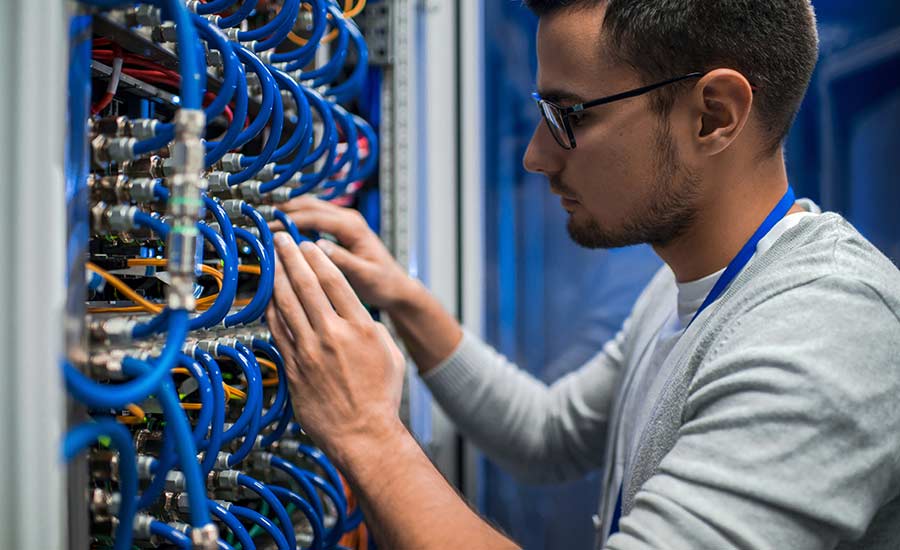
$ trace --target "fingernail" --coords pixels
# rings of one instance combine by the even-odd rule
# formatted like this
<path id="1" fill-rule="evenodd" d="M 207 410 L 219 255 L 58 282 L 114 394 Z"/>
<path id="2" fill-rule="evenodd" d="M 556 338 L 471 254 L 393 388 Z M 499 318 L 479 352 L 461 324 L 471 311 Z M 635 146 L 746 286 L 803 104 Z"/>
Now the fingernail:
<path id="1" fill-rule="evenodd" d="M 304 241 L 300 243 L 300 246 L 301 250 L 307 251 L 307 252 L 315 248 L 312 242 L 308 241 Z"/>
<path id="2" fill-rule="evenodd" d="M 292 240 L 286 232 L 277 232 L 274 236 L 275 244 L 281 247 L 286 247 L 290 246 L 293 242 Z"/>
<path id="3" fill-rule="evenodd" d="M 332 242 L 325 239 L 319 239 L 316 243 L 321 250 L 325 253 L 330 256 L 334 250 L 334 246 Z"/>

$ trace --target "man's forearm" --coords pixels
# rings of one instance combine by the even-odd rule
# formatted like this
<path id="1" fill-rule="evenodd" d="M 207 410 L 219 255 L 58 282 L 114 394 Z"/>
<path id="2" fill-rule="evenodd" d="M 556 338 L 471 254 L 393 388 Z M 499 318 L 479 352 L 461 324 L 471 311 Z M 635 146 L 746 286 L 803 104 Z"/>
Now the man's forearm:
<path id="1" fill-rule="evenodd" d="M 410 356 L 417 366 L 420 374 L 424 374 L 449 357 L 461 341 L 463 333 L 458 321 L 448 313 L 436 298 L 419 281 L 411 280 L 401 299 L 388 312 L 398 334 L 402 339 Z"/>
<path id="2" fill-rule="evenodd" d="M 368 526 L 380 547 L 396 550 L 422 550 L 452 548 L 475 548 L 487 550 L 513 549 L 519 547 L 492 528 L 471 510 L 434 467 L 402 424 L 398 420 L 375 434 L 367 434 L 363 440 L 333 452 L 333 457 L 350 483 L 364 510 Z"/>

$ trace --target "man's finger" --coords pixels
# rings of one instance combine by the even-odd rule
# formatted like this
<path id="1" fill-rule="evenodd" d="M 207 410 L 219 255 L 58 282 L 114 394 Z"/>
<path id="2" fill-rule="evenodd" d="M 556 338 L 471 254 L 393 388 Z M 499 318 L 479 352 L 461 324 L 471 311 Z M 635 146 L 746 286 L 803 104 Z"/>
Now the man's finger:
<path id="1" fill-rule="evenodd" d="M 293 352 L 296 340 L 272 301 L 267 307 L 266 312 L 266 323 L 279 348 L 283 355 Z"/>
<path id="2" fill-rule="evenodd" d="M 317 277 L 321 286 L 337 313 L 346 320 L 360 322 L 372 319 L 370 315 L 363 306 L 344 276 L 338 268 L 320 248 L 309 242 L 305 242 L 300 245 L 300 250 Z"/>
<path id="3" fill-rule="evenodd" d="M 308 322 L 315 331 L 321 329 L 336 318 L 334 310 L 319 282 L 316 275 L 297 246 L 286 233 L 281 232 L 275 235 L 278 262 L 282 267 L 282 271 L 276 271 L 276 281 L 280 273 L 282 278 L 288 282 L 306 315 Z M 302 340 L 306 335 L 301 333 L 299 336 Z"/>
<path id="4" fill-rule="evenodd" d="M 368 264 L 365 260 L 355 255 L 342 246 L 325 239 L 321 239 L 315 243 L 340 270 L 347 276 L 350 281 L 357 280 L 363 276 Z"/>
<path id="5" fill-rule="evenodd" d="M 281 261 L 281 256 L 276 257 L 273 297 L 273 303 L 286 322 L 295 343 L 305 342 L 315 337 L 314 330 L 301 302 L 295 292 Z"/>
<path id="6" fill-rule="evenodd" d="M 328 233 L 335 236 L 344 245 L 352 248 L 364 231 L 369 230 L 366 222 L 357 211 L 347 208 L 337 206 L 326 201 L 311 197 L 304 196 L 292 200 L 281 206 L 282 211 L 289 215 L 300 230 L 311 230 Z"/>

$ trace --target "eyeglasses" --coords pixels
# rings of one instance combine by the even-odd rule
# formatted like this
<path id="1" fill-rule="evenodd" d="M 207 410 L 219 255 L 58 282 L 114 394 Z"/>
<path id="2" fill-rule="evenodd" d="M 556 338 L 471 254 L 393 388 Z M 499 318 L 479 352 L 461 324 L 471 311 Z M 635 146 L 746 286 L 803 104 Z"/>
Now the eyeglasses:
<path id="1" fill-rule="evenodd" d="M 703 77 L 706 73 L 700 72 L 694 72 L 689 74 L 621 93 L 567 107 L 563 107 L 542 98 L 536 93 L 532 94 L 551 133 L 559 145 L 567 150 L 575 149 L 576 145 L 574 134 L 568 117 L 574 114 L 595 107 L 626 99 L 643 95 L 652 91 L 684 80 Z"/>

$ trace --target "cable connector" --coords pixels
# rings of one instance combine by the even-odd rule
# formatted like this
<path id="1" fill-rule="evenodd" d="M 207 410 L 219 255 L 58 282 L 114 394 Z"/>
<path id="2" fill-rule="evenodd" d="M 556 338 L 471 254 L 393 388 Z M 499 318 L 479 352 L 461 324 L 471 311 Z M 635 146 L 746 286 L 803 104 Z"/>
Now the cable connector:
<path id="1" fill-rule="evenodd" d="M 241 163 L 243 155 L 239 153 L 227 153 L 222 158 L 220 162 L 223 170 L 227 172 L 234 173 L 238 172 L 242 170 Z"/>
<path id="2" fill-rule="evenodd" d="M 152 516 L 145 514 L 139 513 L 135 515 L 133 523 L 133 533 L 135 537 L 144 540 L 155 540 L 155 538 L 152 534 L 151 529 L 151 524 L 156 519 Z"/>
<path id="3" fill-rule="evenodd" d="M 171 492 L 181 492 L 185 490 L 186 486 L 186 482 L 184 474 L 180 471 L 175 470 L 171 470 L 166 474 L 165 490 Z"/>
<path id="4" fill-rule="evenodd" d="M 229 182 L 228 181 L 231 173 L 223 171 L 215 171 L 208 174 L 207 178 L 208 189 L 211 194 L 221 194 L 230 192 Z"/>
<path id="5" fill-rule="evenodd" d="M 241 199 L 230 199 L 222 201 L 222 206 L 231 220 L 234 222 L 242 219 L 243 215 L 241 209 L 245 202 Z"/>
<path id="6" fill-rule="evenodd" d="M 239 185 L 241 196 L 245 201 L 254 202 L 262 200 L 263 195 L 259 192 L 263 181 L 256 180 L 249 180 Z"/>
<path id="7" fill-rule="evenodd" d="M 199 231 L 197 227 L 203 208 L 202 193 L 205 182 L 201 182 L 200 176 L 203 169 L 205 152 L 201 137 L 206 121 L 205 114 L 202 110 L 181 108 L 175 115 L 175 141 L 172 152 L 172 160 L 176 171 L 170 179 L 170 196 L 167 212 L 171 219 L 171 227 L 167 244 L 168 259 L 167 268 L 170 274 L 170 284 L 167 298 L 170 309 L 194 310 L 196 301 L 193 292 L 195 280 L 195 265 Z"/>
<path id="8" fill-rule="evenodd" d="M 192 546 L 193 550 L 217 550 L 219 534 L 217 527 L 214 524 L 210 523 L 199 528 L 195 528 L 190 531 Z"/>
<path id="9" fill-rule="evenodd" d="M 177 32 L 175 23 L 169 21 L 165 21 L 153 28 L 151 34 L 152 39 L 157 42 L 177 42 Z"/>
<path id="10" fill-rule="evenodd" d="M 132 137 L 139 140 L 145 140 L 153 138 L 156 136 L 156 130 L 159 123 L 157 119 L 136 119 L 129 122 L 129 132 Z"/>
<path id="11" fill-rule="evenodd" d="M 282 186 L 275 189 L 268 194 L 268 199 L 272 202 L 277 204 L 286 202 L 291 199 L 290 193 L 291 195 L 292 188 L 286 186 Z"/>

